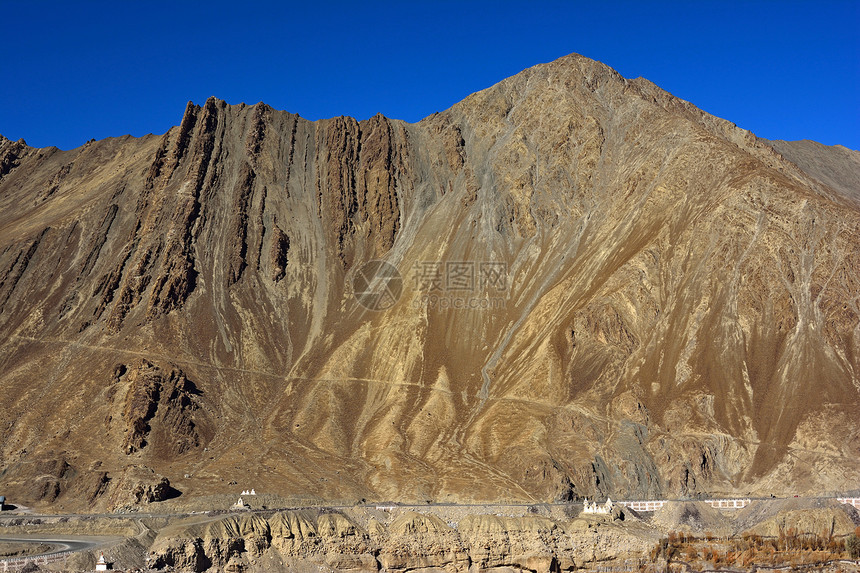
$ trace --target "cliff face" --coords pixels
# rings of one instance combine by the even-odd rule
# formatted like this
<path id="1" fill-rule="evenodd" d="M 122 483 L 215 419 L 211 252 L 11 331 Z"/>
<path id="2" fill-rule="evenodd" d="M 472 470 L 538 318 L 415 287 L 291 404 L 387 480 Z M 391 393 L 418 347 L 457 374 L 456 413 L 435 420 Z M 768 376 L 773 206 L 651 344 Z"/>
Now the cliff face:
<path id="1" fill-rule="evenodd" d="M 492 515 L 470 515 L 457 521 L 446 521 L 431 513 L 397 512 L 396 516 L 369 509 L 350 516 L 340 513 L 319 513 L 307 510 L 276 513 L 267 518 L 240 514 L 220 519 L 209 519 L 208 524 L 177 525 L 161 531 L 148 550 L 151 560 L 158 569 L 201 571 L 232 571 L 309 570 L 328 568 L 338 571 L 408 571 L 418 569 L 437 571 L 533 571 L 538 572 L 567 571 L 610 559 L 635 558 L 646 554 L 659 537 L 655 532 L 628 514 L 626 522 L 613 518 L 596 519 L 560 517 L 556 519 L 543 515 L 504 517 Z"/>
<path id="2" fill-rule="evenodd" d="M 107 139 L 68 152 L 0 139 L 0 382 L 4 397 L 0 484 L 9 495 L 79 504 L 84 483 L 102 484 L 84 496 L 105 505 L 104 483 L 131 465 L 151 468 L 186 495 L 231 491 L 249 479 L 281 494 L 311 494 L 330 499 L 564 499 L 575 495 L 672 496 L 706 492 L 788 492 L 848 489 L 860 479 L 860 296 L 860 210 L 843 176 L 837 186 L 787 160 L 765 142 L 641 80 L 626 80 L 604 65 L 575 55 L 522 72 L 414 125 L 377 116 L 362 122 L 343 117 L 313 122 L 260 104 L 231 106 L 212 98 L 201 107 L 189 103 L 180 125 L 160 137 Z M 380 258 L 400 270 L 383 297 L 366 298 L 367 262 Z M 45 462 L 64 468 L 62 472 L 38 472 Z"/>

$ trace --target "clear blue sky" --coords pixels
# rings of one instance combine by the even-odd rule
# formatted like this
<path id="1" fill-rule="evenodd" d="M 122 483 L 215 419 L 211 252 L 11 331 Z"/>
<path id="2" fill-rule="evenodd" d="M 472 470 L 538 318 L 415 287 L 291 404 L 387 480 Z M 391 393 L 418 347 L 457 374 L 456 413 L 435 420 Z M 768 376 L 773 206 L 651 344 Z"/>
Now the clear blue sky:
<path id="1" fill-rule="evenodd" d="M 0 0 L 0 29 L 3 55 L 0 61 L 0 134 L 38 146 L 76 147 L 91 138 L 164 132 L 179 122 L 187 100 L 203 103 L 210 94 L 234 103 L 263 101 L 312 120 L 344 114 L 364 119 L 378 113 L 414 122 L 528 67 L 574 52 L 602 61 L 627 77 L 642 76 L 703 109 L 769 139 L 810 139 L 860 150 L 860 1 L 658 2 L 508 2 L 504 1 L 364 2 L 186 2 Z"/>

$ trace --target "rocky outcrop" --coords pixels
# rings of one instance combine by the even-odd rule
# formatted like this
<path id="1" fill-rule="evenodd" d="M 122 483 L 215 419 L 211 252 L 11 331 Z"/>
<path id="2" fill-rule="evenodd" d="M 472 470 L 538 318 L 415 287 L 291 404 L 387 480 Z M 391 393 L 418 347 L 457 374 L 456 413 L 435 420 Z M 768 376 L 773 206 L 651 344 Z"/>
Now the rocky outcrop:
<path id="1" fill-rule="evenodd" d="M 125 453 L 132 453 L 146 445 L 146 437 L 151 429 L 149 422 L 156 412 L 161 392 L 162 380 L 157 371 L 148 363 L 144 362 L 130 377 L 123 415 L 126 425 L 126 434 L 124 442 Z"/>
<path id="2" fill-rule="evenodd" d="M 384 527 L 374 519 L 368 532 L 344 514 L 305 511 L 278 513 L 267 519 L 251 514 L 231 516 L 203 525 L 165 529 L 150 547 L 150 560 L 156 568 L 201 571 L 228 571 L 236 567 L 249 571 L 261 571 L 275 563 L 295 567 L 324 567 L 342 571 L 404 571 L 417 570 L 452 571 L 571 571 L 591 563 L 624 558 L 646 551 L 654 532 L 628 531 L 608 518 L 602 520 L 559 522 L 540 516 L 506 517 L 491 515 L 471 515 L 457 523 L 447 524 L 434 514 L 407 512 L 397 515 Z"/>
<path id="3" fill-rule="evenodd" d="M 270 251 L 270 277 L 272 281 L 278 281 L 284 278 L 288 261 L 290 242 L 289 236 L 275 223 L 273 226 L 273 234 Z"/>
<path id="4" fill-rule="evenodd" d="M 126 454 L 132 454 L 146 447 L 155 435 L 155 448 L 158 456 L 170 459 L 199 447 L 208 439 L 208 418 L 199 405 L 199 392 L 180 370 L 172 369 L 167 373 L 146 360 L 141 360 L 126 373 L 125 365 L 117 366 L 114 373 L 114 383 L 126 387 L 122 411 L 122 421 L 124 437 L 123 447 Z"/>
<path id="5" fill-rule="evenodd" d="M 108 499 L 108 508 L 112 510 L 134 510 L 151 503 L 162 501 L 178 496 L 180 493 L 171 486 L 168 479 L 158 474 L 148 467 L 133 465 L 125 467 L 112 481 L 106 495 Z"/>
<path id="6" fill-rule="evenodd" d="M 387 118 L 376 116 L 360 123 L 351 118 L 334 118 L 323 123 L 317 137 L 321 138 L 319 153 L 325 153 L 320 164 L 321 176 L 317 183 L 318 205 L 323 223 L 330 233 L 328 239 L 335 245 L 338 258 L 348 268 L 354 261 L 355 241 L 360 237 L 370 250 L 366 258 L 376 258 L 383 255 L 392 247 L 400 222 L 400 210 L 396 189 L 398 172 L 406 167 L 403 163 L 408 154 L 406 130 L 401 126 L 397 130 Z"/>
<path id="7" fill-rule="evenodd" d="M 14 142 L 0 135 L 0 179 L 7 175 L 20 165 L 22 160 L 31 150 L 23 139 Z"/>

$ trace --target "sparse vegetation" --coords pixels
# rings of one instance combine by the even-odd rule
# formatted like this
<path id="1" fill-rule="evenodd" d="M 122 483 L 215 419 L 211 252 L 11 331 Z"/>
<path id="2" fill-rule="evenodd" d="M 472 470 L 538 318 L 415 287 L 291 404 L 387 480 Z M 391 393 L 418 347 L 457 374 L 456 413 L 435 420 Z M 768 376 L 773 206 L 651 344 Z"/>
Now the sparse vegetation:
<path id="1" fill-rule="evenodd" d="M 650 555 L 652 562 L 663 560 L 669 565 L 672 561 L 682 561 L 686 563 L 716 567 L 748 567 L 754 565 L 778 567 L 808 565 L 823 565 L 838 559 L 860 557 L 860 530 L 844 539 L 837 539 L 828 530 L 818 534 L 810 533 L 800 533 L 792 528 L 780 531 L 776 537 L 763 537 L 752 533 L 719 540 L 707 531 L 702 537 L 670 531 L 667 537 L 660 540 L 653 548 Z"/>
<path id="2" fill-rule="evenodd" d="M 853 534 L 849 535 L 845 542 L 846 548 L 851 558 L 860 558 L 860 525 L 855 530 Z"/>

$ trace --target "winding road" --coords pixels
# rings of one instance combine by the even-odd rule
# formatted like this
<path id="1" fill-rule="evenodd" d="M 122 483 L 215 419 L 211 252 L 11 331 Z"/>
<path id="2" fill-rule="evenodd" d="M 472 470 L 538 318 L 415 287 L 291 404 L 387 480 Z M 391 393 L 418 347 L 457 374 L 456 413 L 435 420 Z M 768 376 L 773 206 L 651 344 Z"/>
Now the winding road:
<path id="1" fill-rule="evenodd" d="M 37 544 L 45 544 L 53 546 L 52 550 L 47 552 L 38 554 L 39 557 L 53 555 L 59 553 L 77 551 L 95 548 L 105 543 L 108 539 L 101 537 L 87 539 L 83 537 L 67 538 L 57 538 L 56 536 L 46 537 L 10 537 L 0 536 L 0 542 L 30 543 Z M 36 554 L 21 557 L 36 557 Z"/>

